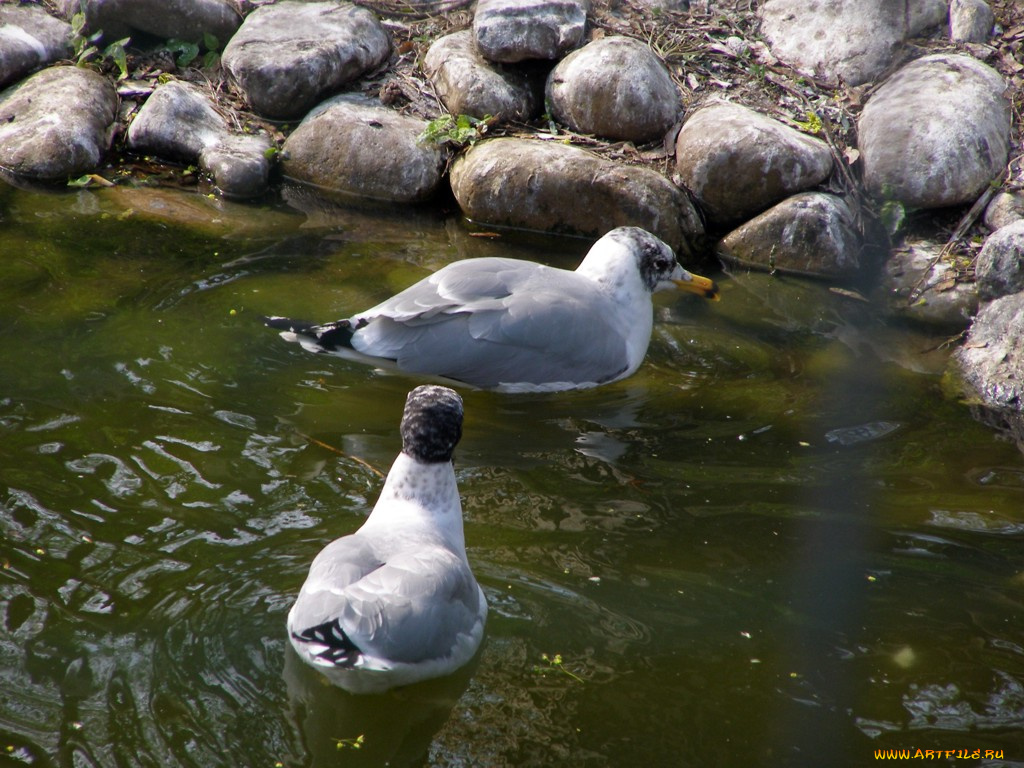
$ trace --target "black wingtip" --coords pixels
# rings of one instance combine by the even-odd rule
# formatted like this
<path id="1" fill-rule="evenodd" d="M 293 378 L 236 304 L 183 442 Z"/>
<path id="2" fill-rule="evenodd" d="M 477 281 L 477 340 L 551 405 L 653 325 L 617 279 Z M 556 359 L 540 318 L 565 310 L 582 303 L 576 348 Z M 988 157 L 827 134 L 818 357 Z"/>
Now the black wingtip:
<path id="1" fill-rule="evenodd" d="M 323 325 L 277 316 L 263 316 L 262 320 L 265 326 L 278 331 L 289 341 L 302 341 L 307 348 L 311 345 L 317 349 L 313 351 L 323 351 L 327 352 L 341 348 L 351 348 L 353 329 L 348 320 L 341 320 Z"/>
<path id="2" fill-rule="evenodd" d="M 324 647 L 322 650 L 314 654 L 315 657 L 341 667 L 354 667 L 361 657 L 362 652 L 345 633 L 338 620 L 333 620 L 304 630 L 300 633 L 292 631 L 292 637 L 301 642 Z"/>

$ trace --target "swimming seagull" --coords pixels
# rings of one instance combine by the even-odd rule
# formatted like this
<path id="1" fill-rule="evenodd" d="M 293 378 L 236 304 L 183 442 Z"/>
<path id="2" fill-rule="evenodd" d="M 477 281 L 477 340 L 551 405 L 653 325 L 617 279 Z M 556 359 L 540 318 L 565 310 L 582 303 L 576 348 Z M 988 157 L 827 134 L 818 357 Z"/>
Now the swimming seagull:
<path id="1" fill-rule="evenodd" d="M 375 307 L 348 318 L 318 325 L 280 317 L 264 318 L 265 323 L 309 351 L 327 353 L 409 373 L 433 375 L 484 389 L 504 391 L 556 391 L 591 387 L 625 378 L 635 372 L 645 357 L 653 326 L 652 292 L 674 288 L 717 299 L 719 291 L 713 281 L 682 269 L 669 245 L 639 227 L 618 227 L 598 240 L 574 272 L 510 258 L 477 258 L 454 262 Z"/>
<path id="2" fill-rule="evenodd" d="M 286 621 L 289 637 L 300 658 L 324 674 L 334 684 L 353 693 L 372 693 L 451 673 L 472 659 L 482 639 L 487 612 L 485 597 L 472 572 L 466 555 L 461 506 L 451 457 L 462 432 L 463 410 L 461 397 L 449 388 L 426 384 L 409 392 L 401 423 L 402 451 L 392 466 L 378 500 L 367 520 L 355 533 L 333 541 L 317 555 Z"/>

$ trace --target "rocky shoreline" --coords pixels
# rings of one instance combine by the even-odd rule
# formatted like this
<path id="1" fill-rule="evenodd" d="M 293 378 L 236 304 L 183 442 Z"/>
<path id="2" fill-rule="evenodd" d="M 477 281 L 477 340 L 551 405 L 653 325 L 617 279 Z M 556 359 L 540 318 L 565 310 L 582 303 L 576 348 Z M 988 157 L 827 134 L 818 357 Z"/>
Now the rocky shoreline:
<path id="1" fill-rule="evenodd" d="M 1006 0 L 886 0 L 810 5 L 794 0 L 765 0 L 755 14 L 747 4 L 691 0 L 483 0 L 422 3 L 218 0 L 54 0 L 0 4 L 0 172 L 11 183 L 134 183 L 112 160 L 118 149 L 132 156 L 196 165 L 220 194 L 237 199 L 257 199 L 285 178 L 326 194 L 409 205 L 451 194 L 466 217 L 481 224 L 597 237 L 619 225 L 643 226 L 672 245 L 686 262 L 716 256 L 728 265 L 823 279 L 859 289 L 880 310 L 967 338 L 954 357 L 968 395 L 1014 435 L 1024 435 L 1024 267 L 1024 172 L 1020 167 L 1024 10 Z"/>

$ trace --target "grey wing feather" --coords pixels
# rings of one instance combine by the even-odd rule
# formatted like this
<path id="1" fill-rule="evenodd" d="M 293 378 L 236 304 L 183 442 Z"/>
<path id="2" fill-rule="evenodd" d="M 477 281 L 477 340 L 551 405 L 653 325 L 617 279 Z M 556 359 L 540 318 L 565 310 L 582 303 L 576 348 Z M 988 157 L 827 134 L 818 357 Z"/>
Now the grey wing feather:
<path id="1" fill-rule="evenodd" d="M 350 536 L 332 543 L 315 560 L 290 616 L 290 631 L 298 633 L 336 619 L 345 634 L 363 654 L 403 662 L 413 662 L 446 656 L 451 651 L 458 633 L 471 631 L 479 617 L 482 597 L 468 565 L 447 549 L 432 548 L 391 558 L 386 565 L 373 555 L 370 547 L 357 536 Z"/>
<path id="2" fill-rule="evenodd" d="M 353 337 L 353 346 L 364 354 L 396 360 L 399 368 L 410 372 L 438 374 L 480 386 L 494 386 L 504 382 L 601 381 L 617 376 L 626 366 L 625 341 L 608 320 L 611 309 L 606 298 L 583 278 L 571 273 L 517 260 L 486 258 L 454 263 L 382 304 L 353 318 L 356 323 L 368 322 Z"/>

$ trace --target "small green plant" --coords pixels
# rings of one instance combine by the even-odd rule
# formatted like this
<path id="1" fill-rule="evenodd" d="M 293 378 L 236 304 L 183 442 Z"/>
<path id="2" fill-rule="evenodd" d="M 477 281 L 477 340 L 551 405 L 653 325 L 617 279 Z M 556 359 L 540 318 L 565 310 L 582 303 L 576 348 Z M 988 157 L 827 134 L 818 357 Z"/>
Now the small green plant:
<path id="1" fill-rule="evenodd" d="M 807 120 L 803 122 L 796 122 L 797 127 L 803 131 L 815 135 L 821 132 L 823 128 L 823 123 L 821 117 L 815 112 L 810 110 L 806 112 Z"/>
<path id="2" fill-rule="evenodd" d="M 421 143 L 433 143 L 439 145 L 447 143 L 460 148 L 464 146 L 473 144 L 485 135 L 490 124 L 494 119 L 489 115 L 481 119 L 460 113 L 456 118 L 449 115 L 444 115 L 429 122 L 426 128 L 416 139 Z"/>
<path id="3" fill-rule="evenodd" d="M 116 65 L 119 71 L 119 80 L 127 79 L 127 55 L 124 47 L 129 44 L 131 38 L 123 38 L 107 45 L 101 51 L 98 45 L 104 34 L 101 29 L 90 35 L 85 35 L 86 19 L 84 11 L 80 11 L 72 16 L 71 24 L 72 32 L 71 42 L 73 47 L 75 61 L 77 66 L 85 66 L 97 57 L 100 63 L 108 59 Z"/>
<path id="4" fill-rule="evenodd" d="M 558 670 L 576 681 L 582 683 L 586 682 L 583 678 L 567 669 L 564 665 L 561 654 L 555 654 L 553 657 L 544 652 L 540 658 L 547 663 L 549 667 L 534 666 L 534 672 L 540 674 L 544 674 L 550 669 Z"/>
<path id="5" fill-rule="evenodd" d="M 348 738 L 334 739 L 337 751 L 350 748 L 356 750 L 361 749 L 364 742 L 364 735 L 360 734 L 357 738 Z"/>
<path id="6" fill-rule="evenodd" d="M 887 199 L 882 205 L 880 211 L 880 217 L 884 227 L 890 237 L 895 236 L 903 227 L 906 221 L 907 213 L 905 206 L 898 199 Z"/>
<path id="7" fill-rule="evenodd" d="M 216 66 L 220 60 L 219 48 L 221 43 L 216 36 L 209 33 L 204 33 L 202 43 L 176 39 L 169 39 L 163 49 L 173 54 L 178 67 L 185 68 L 193 64 L 199 56 L 202 49 L 206 51 L 202 61 L 202 68 L 210 68 Z"/>

